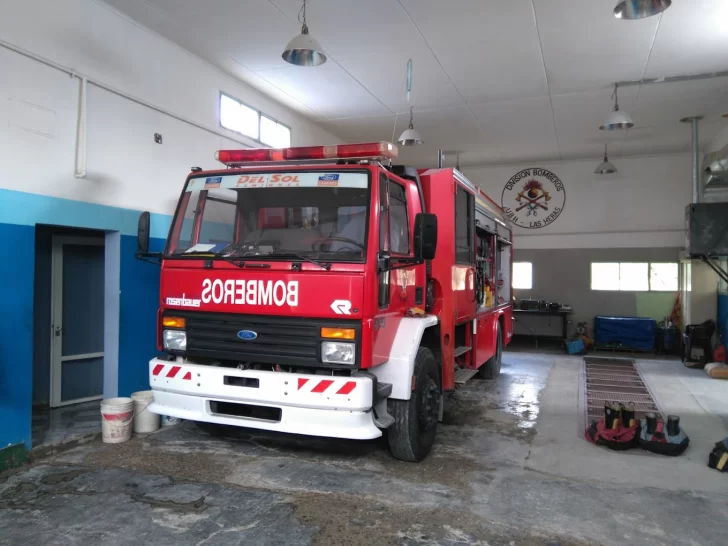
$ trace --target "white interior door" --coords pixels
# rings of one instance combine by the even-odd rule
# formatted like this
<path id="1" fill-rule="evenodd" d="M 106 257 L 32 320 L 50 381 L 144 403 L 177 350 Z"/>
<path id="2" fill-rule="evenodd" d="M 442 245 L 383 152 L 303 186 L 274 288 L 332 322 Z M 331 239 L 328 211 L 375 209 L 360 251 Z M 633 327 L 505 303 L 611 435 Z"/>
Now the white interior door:
<path id="1" fill-rule="evenodd" d="M 103 389 L 104 331 L 104 238 L 55 235 L 53 239 L 52 254 L 51 394 L 51 406 L 54 407 L 102 398 Z"/>

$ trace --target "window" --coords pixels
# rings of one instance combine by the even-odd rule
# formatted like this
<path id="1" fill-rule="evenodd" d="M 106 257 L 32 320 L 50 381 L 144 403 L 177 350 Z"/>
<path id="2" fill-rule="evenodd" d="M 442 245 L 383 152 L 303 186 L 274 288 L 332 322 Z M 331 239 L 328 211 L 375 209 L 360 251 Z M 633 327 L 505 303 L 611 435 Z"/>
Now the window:
<path id="1" fill-rule="evenodd" d="M 530 262 L 513 262 L 513 288 L 516 289 L 528 290 L 532 289 L 533 281 L 532 270 L 533 272 L 532 263 Z"/>
<path id="2" fill-rule="evenodd" d="M 380 216 L 379 227 L 380 251 L 380 255 L 388 253 L 389 249 L 389 239 L 388 235 L 389 227 L 388 190 L 389 182 L 386 176 L 381 175 L 379 180 Z M 386 309 L 390 303 L 390 276 L 389 269 L 385 271 L 379 271 L 378 276 L 378 301 L 380 309 Z"/>
<path id="3" fill-rule="evenodd" d="M 655 291 L 667 291 L 674 292 L 678 290 L 678 263 L 650 263 L 650 290 Z"/>
<path id="4" fill-rule="evenodd" d="M 190 178 L 177 212 L 166 252 L 168 256 L 180 257 L 187 253 L 225 249 L 227 254 L 252 259 L 283 258 L 286 253 L 294 253 L 326 262 L 362 262 L 365 257 L 369 194 L 367 173 L 340 173 L 339 187 L 317 186 L 315 173 L 308 186 L 294 187 L 239 187 L 239 175 Z"/>
<path id="5" fill-rule="evenodd" d="M 220 122 L 223 127 L 242 134 L 256 140 L 259 140 L 259 112 L 225 95 L 220 95 Z"/>
<path id="6" fill-rule="evenodd" d="M 265 115 L 261 115 L 260 120 L 260 141 L 275 148 L 285 148 L 290 147 L 290 129 L 286 126 L 269 118 Z"/>
<path id="7" fill-rule="evenodd" d="M 678 291 L 678 264 L 676 263 L 612 262 L 614 263 L 591 263 L 591 289 L 603 291 Z"/>
<path id="8" fill-rule="evenodd" d="M 457 187 L 455 217 L 455 230 L 456 262 L 463 264 L 471 264 L 473 261 L 473 254 L 472 250 L 473 244 L 473 237 L 471 229 L 472 217 L 473 196 L 459 186 Z"/>
<path id="9" fill-rule="evenodd" d="M 221 126 L 275 148 L 285 148 L 290 146 L 291 134 L 290 128 L 233 98 L 221 93 L 220 98 L 220 122 Z"/>
<path id="10" fill-rule="evenodd" d="M 405 190 L 401 185 L 390 181 L 389 185 L 390 205 L 390 243 L 392 253 L 399 254 L 409 254 L 409 228 Z"/>
<path id="11" fill-rule="evenodd" d="M 215 190 L 209 190 L 204 207 L 204 213 L 205 221 L 202 223 L 200 232 L 199 243 L 208 244 L 228 243 L 234 240 L 237 194 L 234 190 L 224 189 L 219 189 Z"/>

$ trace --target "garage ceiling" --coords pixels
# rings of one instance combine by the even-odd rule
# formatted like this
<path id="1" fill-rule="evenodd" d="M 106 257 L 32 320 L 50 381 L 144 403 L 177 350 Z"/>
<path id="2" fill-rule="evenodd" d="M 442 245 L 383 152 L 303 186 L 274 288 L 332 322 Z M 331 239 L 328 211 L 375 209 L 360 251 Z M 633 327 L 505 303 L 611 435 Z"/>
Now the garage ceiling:
<path id="1" fill-rule="evenodd" d="M 635 120 L 635 129 L 608 135 L 597 129 L 612 108 L 611 95 L 613 82 L 705 73 L 728 70 L 728 0 L 678 0 L 661 16 L 635 21 L 617 21 L 612 15 L 614 0 L 309 0 L 307 17 L 310 29 L 330 57 L 321 67 L 304 68 L 288 65 L 279 57 L 286 42 L 301 30 L 297 20 L 301 0 L 105 0 L 115 8 L 268 95 L 297 110 L 346 141 L 391 140 L 397 111 L 397 135 L 406 127 L 408 106 L 403 95 L 406 59 L 414 59 L 412 103 L 415 108 L 415 124 L 427 142 L 423 146 L 403 151 L 404 159 L 421 166 L 433 164 L 437 148 L 459 152 L 462 166 L 601 157 L 604 142 L 610 142 L 610 157 L 681 152 L 690 149 L 689 128 L 678 121 L 685 116 L 706 115 L 701 127 L 702 143 L 709 144 L 728 124 L 719 114 L 728 112 L 728 78 L 627 87 L 620 90 L 620 105 Z"/>

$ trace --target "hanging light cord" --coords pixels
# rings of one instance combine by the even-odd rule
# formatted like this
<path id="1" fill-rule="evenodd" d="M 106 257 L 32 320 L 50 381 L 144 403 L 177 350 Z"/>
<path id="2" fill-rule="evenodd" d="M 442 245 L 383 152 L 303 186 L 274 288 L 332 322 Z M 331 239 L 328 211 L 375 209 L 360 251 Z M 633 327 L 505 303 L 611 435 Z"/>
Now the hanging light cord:
<path id="1" fill-rule="evenodd" d="M 615 102 L 614 111 L 619 111 L 618 98 L 618 84 L 615 83 L 615 87 L 612 96 Z"/>
<path id="2" fill-rule="evenodd" d="M 304 30 L 304 34 L 308 32 L 306 21 L 306 0 L 304 0 L 301 9 L 299 10 L 298 19 L 299 23 L 301 23 Z"/>
<path id="3" fill-rule="evenodd" d="M 605 144 L 605 149 L 604 162 L 606 163 L 608 161 L 607 144 Z"/>
<path id="4" fill-rule="evenodd" d="M 413 108 L 411 105 L 410 110 L 409 129 L 413 129 Z"/>
<path id="5" fill-rule="evenodd" d="M 396 131 L 397 123 L 400 112 L 400 108 L 398 105 L 395 115 L 394 123 L 392 132 L 392 136 L 391 141 L 394 142 Z M 408 77 L 406 72 L 402 85 L 402 90 L 406 90 L 407 84 Z"/>

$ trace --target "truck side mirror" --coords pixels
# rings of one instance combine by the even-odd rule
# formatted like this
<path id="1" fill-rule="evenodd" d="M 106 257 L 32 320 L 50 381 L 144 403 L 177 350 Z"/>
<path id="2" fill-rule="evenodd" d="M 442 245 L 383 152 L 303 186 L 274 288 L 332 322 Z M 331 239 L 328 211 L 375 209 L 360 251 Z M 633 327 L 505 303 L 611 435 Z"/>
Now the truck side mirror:
<path id="1" fill-rule="evenodd" d="M 429 213 L 418 213 L 415 218 L 414 233 L 414 249 L 415 257 L 419 260 L 430 260 L 434 258 L 436 253 L 438 228 L 437 216 Z"/>
<path id="2" fill-rule="evenodd" d="M 150 214 L 147 210 L 140 214 L 138 223 L 137 246 L 137 255 L 143 255 L 148 254 L 150 234 Z"/>

